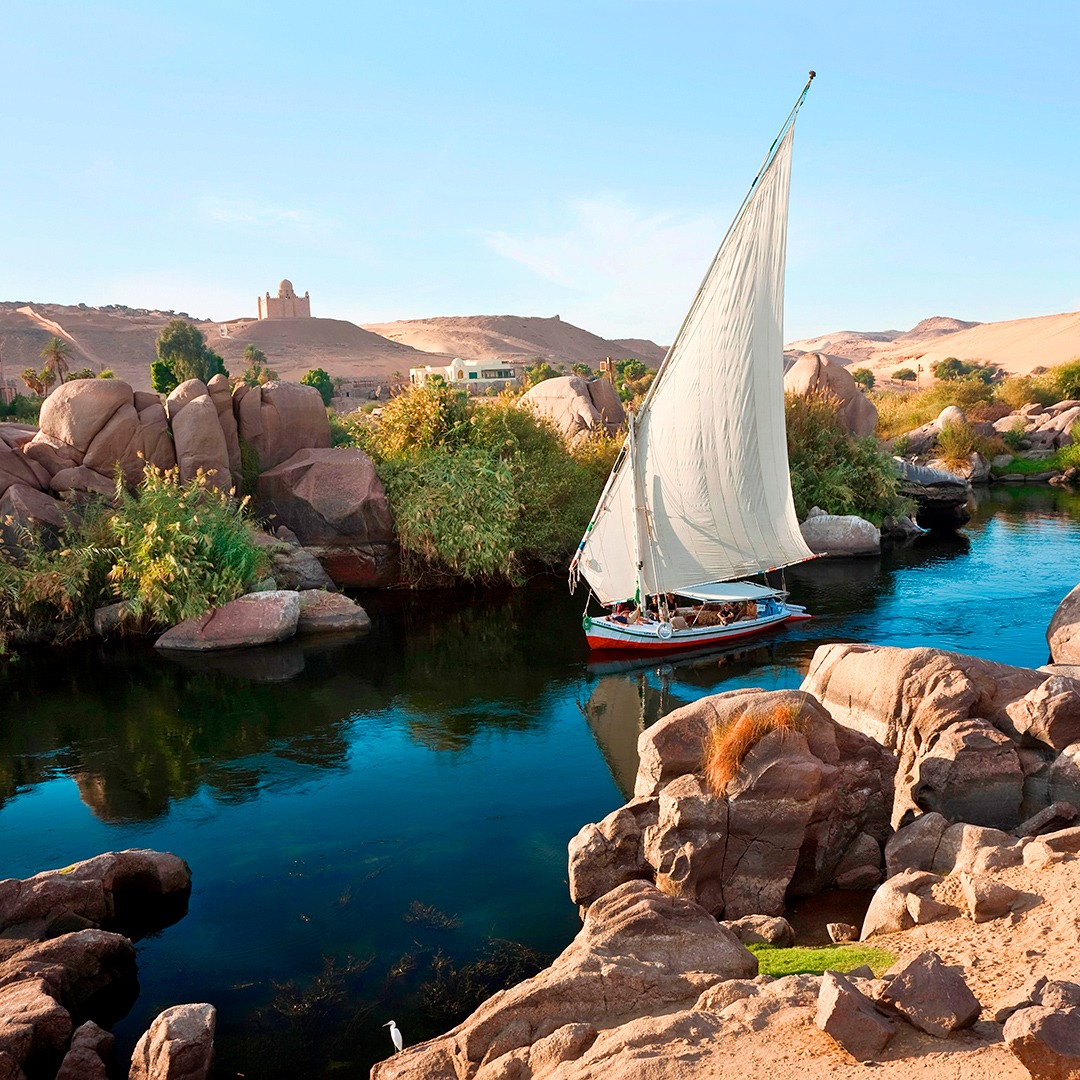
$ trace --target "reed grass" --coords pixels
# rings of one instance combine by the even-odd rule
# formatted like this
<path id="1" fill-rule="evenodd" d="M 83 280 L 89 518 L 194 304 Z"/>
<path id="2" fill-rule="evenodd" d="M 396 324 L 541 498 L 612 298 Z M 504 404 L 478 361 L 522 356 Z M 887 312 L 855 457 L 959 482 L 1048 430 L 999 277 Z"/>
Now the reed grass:
<path id="1" fill-rule="evenodd" d="M 726 724 L 713 726 L 710 730 L 705 745 L 703 767 L 704 779 L 709 790 L 718 797 L 722 796 L 752 748 L 764 737 L 773 732 L 805 732 L 807 723 L 800 702 L 787 701 L 760 712 L 753 705 Z"/>

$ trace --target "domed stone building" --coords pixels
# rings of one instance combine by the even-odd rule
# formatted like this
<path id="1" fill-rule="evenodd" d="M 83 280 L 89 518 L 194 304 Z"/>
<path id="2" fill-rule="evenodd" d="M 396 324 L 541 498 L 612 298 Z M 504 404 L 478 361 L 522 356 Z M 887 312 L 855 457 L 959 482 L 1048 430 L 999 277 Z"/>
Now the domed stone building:
<path id="1" fill-rule="evenodd" d="M 258 320 L 272 319 L 311 318 L 309 293 L 305 292 L 302 298 L 297 296 L 291 281 L 285 279 L 280 282 L 276 299 L 272 297 L 269 292 L 258 298 Z"/>

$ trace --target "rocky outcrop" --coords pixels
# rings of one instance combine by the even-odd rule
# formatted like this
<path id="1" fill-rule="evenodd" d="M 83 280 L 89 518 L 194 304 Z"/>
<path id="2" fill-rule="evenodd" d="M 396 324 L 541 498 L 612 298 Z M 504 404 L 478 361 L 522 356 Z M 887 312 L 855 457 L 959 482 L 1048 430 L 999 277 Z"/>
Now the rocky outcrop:
<path id="1" fill-rule="evenodd" d="M 892 822 L 898 828 L 908 814 L 937 811 L 949 820 L 1009 830 L 1050 802 L 1047 775 L 1052 760 L 1080 736 L 1080 683 L 1066 677 L 935 650 L 838 644 L 819 647 L 801 688 L 819 699 L 839 723 L 869 736 L 899 754 Z"/>
<path id="2" fill-rule="evenodd" d="M 625 426 L 626 418 L 622 402 L 613 383 L 608 378 L 595 378 L 587 381 L 586 388 L 593 405 L 599 413 L 607 434 L 612 435 Z"/>
<path id="3" fill-rule="evenodd" d="M 1080 584 L 1068 593 L 1055 610 L 1045 634 L 1053 662 L 1059 664 L 1080 664 Z"/>
<path id="4" fill-rule="evenodd" d="M 547 379 L 530 388 L 520 399 L 521 406 L 529 409 L 550 422 L 563 438 L 568 442 L 598 429 L 613 432 L 626 421 L 617 393 L 611 383 L 605 379 L 590 381 L 576 375 Z"/>
<path id="5" fill-rule="evenodd" d="M 214 1036 L 216 1025 L 216 1009 L 207 1003 L 174 1006 L 159 1014 L 137 1044 L 133 1052 L 129 1080 L 206 1080 L 212 1075 L 214 1060 Z"/>
<path id="6" fill-rule="evenodd" d="M 186 483 L 201 474 L 206 477 L 207 486 L 227 490 L 232 487 L 228 448 L 215 405 L 201 382 L 197 384 L 204 392 L 193 397 L 185 396 L 174 402 L 174 395 L 189 395 L 194 391 L 192 380 L 177 387 L 170 396 L 168 404 L 180 480 Z"/>
<path id="7" fill-rule="evenodd" d="M 37 488 L 19 484 L 11 484 L 0 496 L 0 546 L 10 553 L 15 553 L 24 545 L 27 535 L 32 535 L 47 546 L 57 547 L 61 533 L 70 520 L 70 510 L 57 500 Z"/>
<path id="8" fill-rule="evenodd" d="M 55 1069 L 68 1049 L 74 1026 L 71 1016 L 94 1012 L 93 1003 L 110 997 L 130 1004 L 138 993 L 134 944 L 124 936 L 96 929 L 84 929 L 39 941 L 20 938 L 4 943 L 17 945 L 0 964 L 0 1063 L 5 1056 L 31 1073 Z"/>
<path id="9" fill-rule="evenodd" d="M 160 918 L 173 919 L 177 906 L 185 903 L 191 887 L 191 873 L 186 863 L 174 855 L 147 850 L 133 849 L 103 854 L 60 870 L 50 870 L 24 880 L 12 879 L 0 881 L 0 934 L 14 926 L 20 926 L 22 936 L 44 935 L 72 925 L 72 919 L 82 926 L 122 926 L 131 911 L 138 911 L 150 922 L 156 910 Z"/>
<path id="10" fill-rule="evenodd" d="M 458 1026 L 441 1037 L 409 1048 L 374 1067 L 372 1080 L 451 1080 L 549 1074 L 561 1063 L 579 1060 L 596 1044 L 601 1029 L 610 1029 L 648 1014 L 666 1013 L 680 1005 L 688 1009 L 709 989 L 729 979 L 752 979 L 757 973 L 757 960 L 698 904 L 664 895 L 647 882 L 632 881 L 613 889 L 589 908 L 581 932 L 548 969 L 489 1000 Z"/>
<path id="11" fill-rule="evenodd" d="M 912 1025 L 929 1034 L 943 1038 L 962 1028 L 971 1026 L 978 1018 L 982 1007 L 960 973 L 945 966 L 936 952 L 928 951 L 918 955 L 899 969 L 887 983 L 879 1000 L 896 1010 Z"/>
<path id="12" fill-rule="evenodd" d="M 299 613 L 297 634 L 338 633 L 370 630 L 371 621 L 364 609 L 354 601 L 339 593 L 317 589 L 300 591 L 299 596 Z"/>
<path id="13" fill-rule="evenodd" d="M 860 935 L 862 940 L 881 935 L 887 935 L 910 929 L 916 925 L 924 925 L 956 911 L 940 903 L 932 896 L 933 887 L 941 883 L 942 878 L 936 874 L 917 870 L 906 870 L 886 880 L 876 891 L 865 915 Z"/>
<path id="14" fill-rule="evenodd" d="M 893 457 L 893 463 L 900 480 L 898 492 L 901 496 L 911 499 L 918 504 L 917 521 L 922 528 L 956 529 L 971 519 L 967 504 L 972 489 L 969 482 L 948 471 L 918 465 L 898 457 Z"/>
<path id="15" fill-rule="evenodd" d="M 273 536 L 257 529 L 252 530 L 252 538 L 255 544 L 266 551 L 271 561 L 271 576 L 280 588 L 300 591 L 314 589 L 333 591 L 336 586 L 314 554 L 300 545 L 290 531 L 282 525 Z"/>
<path id="16" fill-rule="evenodd" d="M 147 399 L 147 395 L 137 394 L 122 380 L 85 380 L 69 382 L 52 391 L 41 407 L 39 433 L 22 448 L 25 455 L 49 473 L 52 490 L 101 493 L 112 492 L 117 467 L 128 485 L 138 484 L 147 461 L 161 468 L 171 468 L 176 461 L 161 402 Z"/>
<path id="17" fill-rule="evenodd" d="M 318 389 L 297 383 L 271 382 L 262 386 L 238 388 L 233 397 L 240 439 L 256 452 L 261 473 L 271 470 L 304 449 L 324 449 L 330 447 L 329 420 Z"/>
<path id="18" fill-rule="evenodd" d="M 115 1043 L 115 1037 L 92 1021 L 86 1021 L 75 1031 L 55 1080 L 108 1080 L 107 1062 L 112 1060 Z"/>
<path id="19" fill-rule="evenodd" d="M 862 437 L 872 434 L 877 424 L 877 410 L 872 401 L 864 395 L 848 370 L 822 353 L 804 353 L 784 375 L 784 391 L 806 397 L 818 395 L 834 398 L 838 403 L 837 419 L 849 434 Z"/>
<path id="20" fill-rule="evenodd" d="M 814 506 L 810 511 L 805 521 L 800 524 L 801 533 L 808 547 L 816 554 L 839 557 L 876 554 L 880 552 L 881 542 L 881 531 L 870 522 L 854 515 L 831 515 Z"/>
<path id="21" fill-rule="evenodd" d="M 894 1026 L 867 996 L 843 975 L 829 971 L 822 977 L 815 1022 L 817 1027 L 828 1035 L 858 1061 L 867 1062 L 875 1060 L 881 1053 L 894 1033 Z"/>
<path id="22" fill-rule="evenodd" d="M 394 521 L 384 491 L 370 458 L 360 450 L 353 448 L 304 449 L 260 476 L 256 496 L 257 511 L 274 527 L 285 524 L 310 553 L 314 554 L 337 584 L 358 587 L 377 587 L 395 583 L 398 578 L 398 550 Z"/>
<path id="23" fill-rule="evenodd" d="M 169 650 L 199 651 L 250 647 L 284 641 L 296 634 L 300 612 L 300 595 L 295 591 L 276 590 L 250 594 L 207 612 L 198 618 L 186 620 L 163 633 L 155 643 L 155 648 Z"/>
<path id="24" fill-rule="evenodd" d="M 166 853 L 134 850 L 104 854 L 59 870 L 47 871 L 30 878 L 0 881 L 0 1076 L 57 1075 L 60 1080 L 104 1080 L 113 1037 L 96 1025 L 127 1012 L 138 993 L 135 949 L 127 934 L 159 930 L 184 913 L 191 886 L 190 872 L 183 860 Z M 74 1016 L 85 1022 L 72 1035 Z"/>
<path id="25" fill-rule="evenodd" d="M 782 915 L 787 896 L 813 894 L 843 878 L 848 887 L 864 887 L 880 881 L 881 852 L 891 794 L 893 757 L 870 739 L 841 728 L 811 696 L 786 691 L 747 690 L 715 695 L 673 712 L 641 734 L 635 800 L 597 824 L 586 825 L 569 845 L 571 895 L 575 902 L 587 906 L 625 880 L 649 878 L 666 894 L 694 900 L 717 916 Z M 761 725 L 762 732 L 720 795 L 710 792 L 702 773 L 710 732 L 736 724 Z M 788 717 L 790 728 L 769 731 L 770 716 Z"/>

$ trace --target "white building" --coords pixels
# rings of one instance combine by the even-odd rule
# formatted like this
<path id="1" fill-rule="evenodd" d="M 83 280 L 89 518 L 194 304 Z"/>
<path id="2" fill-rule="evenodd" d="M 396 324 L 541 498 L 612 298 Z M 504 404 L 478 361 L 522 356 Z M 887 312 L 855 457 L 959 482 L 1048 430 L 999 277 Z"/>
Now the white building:
<path id="1" fill-rule="evenodd" d="M 410 380 L 413 384 L 422 385 L 436 375 L 450 384 L 458 385 L 473 393 L 481 392 L 493 387 L 497 390 L 513 385 L 520 376 L 521 365 L 507 360 L 466 360 L 456 357 L 448 366 L 410 367 Z"/>

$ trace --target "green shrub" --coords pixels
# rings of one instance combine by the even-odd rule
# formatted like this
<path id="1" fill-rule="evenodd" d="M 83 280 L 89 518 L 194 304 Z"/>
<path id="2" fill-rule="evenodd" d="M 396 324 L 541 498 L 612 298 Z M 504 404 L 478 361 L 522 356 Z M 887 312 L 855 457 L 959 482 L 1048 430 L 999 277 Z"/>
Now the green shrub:
<path id="1" fill-rule="evenodd" d="M 1002 441 L 1009 450 L 1014 451 L 1019 449 L 1025 435 L 1025 424 L 1023 420 L 1018 418 L 1016 422 L 1006 431 L 1001 434 Z"/>
<path id="2" fill-rule="evenodd" d="M 852 377 L 855 382 L 866 390 L 872 390 L 875 384 L 875 377 L 872 371 L 867 368 L 858 368 L 851 372 Z"/>
<path id="3" fill-rule="evenodd" d="M 438 376 L 423 384 L 410 386 L 405 392 L 392 398 L 383 408 L 378 424 L 372 429 L 367 449 L 376 457 L 384 460 L 409 453 L 441 447 L 452 448 L 466 444 L 469 431 L 469 404 L 466 392 L 452 387 Z"/>
<path id="4" fill-rule="evenodd" d="M 890 439 L 935 419 L 947 405 L 956 405 L 966 412 L 975 405 L 993 400 L 995 388 L 977 380 L 962 379 L 958 381 L 939 383 L 920 391 L 908 392 L 893 390 L 875 391 L 871 396 L 878 410 L 877 435 L 883 439 Z"/>
<path id="5" fill-rule="evenodd" d="M 89 635 L 95 609 L 117 601 L 128 601 L 128 612 L 145 626 L 169 625 L 241 596 L 268 567 L 267 556 L 251 541 L 245 505 L 206 485 L 204 477 L 181 484 L 176 470 L 161 473 L 148 465 L 137 495 L 127 491 L 119 480 L 115 505 L 96 499 L 81 507 L 81 517 L 68 528 L 59 545 L 48 531 L 24 530 L 16 555 L 0 551 L 0 652 L 11 636 L 43 633 L 62 641 Z"/>
<path id="6" fill-rule="evenodd" d="M 379 473 L 395 515 L 406 575 L 419 582 L 430 572 L 476 582 L 518 579 L 513 529 L 518 509 L 509 466 L 494 453 L 485 449 L 433 447 L 381 463 Z"/>
<path id="7" fill-rule="evenodd" d="M 19 394 L 15 394 L 11 402 L 4 403 L 0 400 L 0 418 L 9 419 L 22 423 L 38 424 L 40 409 L 44 399 L 38 396 L 30 396 Z"/>
<path id="8" fill-rule="evenodd" d="M 883 450 L 874 437 L 856 438 L 848 435 L 836 418 L 836 402 L 830 398 L 789 394 L 786 401 L 787 437 L 790 474 L 796 510 L 801 521 L 815 504 L 829 514 L 855 514 L 879 523 L 887 515 L 906 512 L 907 507 L 898 495 L 899 482 L 890 455 Z"/>
<path id="9" fill-rule="evenodd" d="M 977 435 L 965 421 L 948 421 L 942 428 L 937 437 L 938 450 L 947 463 L 957 463 L 967 461 L 972 453 L 979 453 L 989 458 L 1003 452 L 1007 446 L 1000 438 Z"/>
<path id="10" fill-rule="evenodd" d="M 334 394 L 334 388 L 333 381 L 328 373 L 322 368 L 308 370 L 300 380 L 301 384 L 313 387 L 318 390 L 322 398 L 324 406 L 329 407 Z"/>
<path id="11" fill-rule="evenodd" d="M 1080 395 L 1080 356 L 1066 363 L 1051 369 L 1042 377 L 1045 386 L 1053 392 L 1055 401 L 1078 399 Z"/>
<path id="12" fill-rule="evenodd" d="M 204 475 L 182 484 L 177 469 L 162 471 L 148 465 L 136 496 L 118 484 L 119 506 L 112 517 L 111 529 L 119 546 L 108 576 L 120 599 L 128 601 L 132 614 L 159 624 L 172 625 L 239 597 L 268 569 L 267 556 L 252 541 L 246 515 L 246 500 L 236 504 L 227 494 L 208 485 Z"/>
<path id="13" fill-rule="evenodd" d="M 917 379 L 917 374 L 915 370 L 907 367 L 903 367 L 893 372 L 891 378 L 897 381 L 908 382 L 915 382 Z"/>
<path id="14" fill-rule="evenodd" d="M 15 633 L 33 636 L 42 634 L 60 641 L 75 640 L 89 633 L 94 610 L 116 598 L 108 577 L 116 555 L 116 539 L 111 529 L 111 514 L 106 502 L 90 501 L 82 510 L 81 519 L 69 529 L 63 543 L 57 544 L 48 530 L 28 529 L 22 531 L 18 552 L 14 555 L 0 548 L 0 654 L 5 653 L 8 640 Z"/>

